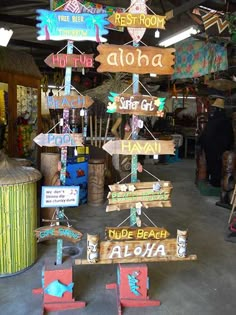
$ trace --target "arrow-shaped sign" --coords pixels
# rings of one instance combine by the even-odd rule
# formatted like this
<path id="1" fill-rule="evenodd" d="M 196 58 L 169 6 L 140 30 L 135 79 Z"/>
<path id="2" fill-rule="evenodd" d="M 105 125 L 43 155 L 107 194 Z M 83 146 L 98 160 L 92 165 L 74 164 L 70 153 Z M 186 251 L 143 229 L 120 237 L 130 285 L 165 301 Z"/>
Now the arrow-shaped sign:
<path id="1" fill-rule="evenodd" d="M 56 67 L 61 68 L 72 67 L 76 68 L 80 67 L 85 68 L 90 68 L 94 67 L 93 63 L 93 61 L 94 63 L 93 54 L 70 54 L 72 55 L 65 54 L 55 54 L 51 53 L 44 61 L 49 67 L 54 68 Z"/>
<path id="2" fill-rule="evenodd" d="M 62 146 L 70 147 L 83 146 L 82 140 L 82 134 L 72 133 L 59 134 L 51 133 L 46 134 L 40 133 L 40 134 L 36 136 L 33 140 L 35 143 L 41 147 L 43 146 L 48 147 L 64 147 Z"/>
<path id="3" fill-rule="evenodd" d="M 87 108 L 93 104 L 93 99 L 90 97 L 86 95 L 87 96 L 79 95 L 63 95 L 59 96 L 48 96 L 47 99 L 47 105 L 49 109 L 63 109 L 82 108 Z"/>
<path id="4" fill-rule="evenodd" d="M 149 155 L 170 154 L 174 154 L 174 144 L 173 140 L 111 140 L 109 141 L 103 145 L 103 149 L 111 155 L 115 154 L 132 155 Z"/>

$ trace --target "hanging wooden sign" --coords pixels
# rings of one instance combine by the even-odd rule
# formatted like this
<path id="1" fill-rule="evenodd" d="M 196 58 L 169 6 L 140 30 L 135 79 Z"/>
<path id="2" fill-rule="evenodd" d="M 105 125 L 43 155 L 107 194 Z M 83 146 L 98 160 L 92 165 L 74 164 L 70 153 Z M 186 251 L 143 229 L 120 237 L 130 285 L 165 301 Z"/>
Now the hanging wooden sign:
<path id="1" fill-rule="evenodd" d="M 165 228 L 155 227 L 134 228 L 130 227 L 126 227 L 122 226 L 123 227 L 106 227 L 105 230 L 105 236 L 107 240 L 135 240 L 162 239 L 166 239 L 170 234 Z"/>
<path id="2" fill-rule="evenodd" d="M 62 147 L 62 146 L 66 147 L 70 147 L 83 146 L 83 139 L 82 134 L 74 133 L 68 133 L 60 134 L 50 133 L 44 134 L 42 133 L 38 135 L 32 140 L 41 147 L 43 146 L 46 147 Z"/>
<path id="3" fill-rule="evenodd" d="M 90 97 L 86 95 L 87 96 L 79 95 L 63 95 L 59 96 L 47 96 L 47 107 L 50 109 L 63 109 L 82 108 L 86 108 L 90 107 L 93 103 L 93 99 Z"/>
<path id="4" fill-rule="evenodd" d="M 85 68 L 90 68 L 94 67 L 93 61 L 93 54 L 66 54 L 55 54 L 51 53 L 44 61 L 49 67 L 53 68 L 57 67 L 58 68 L 62 68 L 71 67 L 76 68 L 80 67 Z"/>
<path id="5" fill-rule="evenodd" d="M 141 14 L 135 13 L 114 13 L 113 15 L 108 18 L 108 19 L 113 25 L 118 26 L 126 27 L 141 28 L 152 29 L 150 28 L 159 29 L 165 29 L 166 16 L 155 15 L 151 15 L 140 13 Z"/>
<path id="6" fill-rule="evenodd" d="M 108 34 L 108 30 L 104 27 L 110 23 L 106 20 L 107 14 L 95 14 L 83 13 L 79 14 L 66 11 L 52 11 L 40 9 L 35 11 L 38 13 L 37 19 L 41 22 L 36 25 L 39 29 L 37 39 L 40 40 L 62 40 L 83 41 L 87 40 L 99 42 L 106 42 L 107 39 L 101 36 Z"/>
<path id="7" fill-rule="evenodd" d="M 104 144 L 102 148 L 111 155 L 115 154 L 132 155 L 152 155 L 169 154 L 173 155 L 174 153 L 174 142 L 171 140 L 111 140 Z"/>
<path id="8" fill-rule="evenodd" d="M 94 59 L 102 64 L 97 69 L 98 72 L 124 72 L 140 74 L 152 73 L 162 75 L 168 75 L 173 74 L 174 70 L 172 66 L 174 65 L 174 55 L 175 49 L 171 48 L 162 48 L 146 46 L 138 47 L 113 45 L 105 44 L 101 45 L 100 43 L 97 48 L 100 54 Z"/>
<path id="9" fill-rule="evenodd" d="M 106 212 L 124 210 L 122 209 L 136 208 L 138 203 L 142 207 L 148 208 L 149 207 L 171 207 L 171 196 L 172 188 L 171 182 L 167 181 L 159 181 L 157 182 L 137 182 L 133 183 L 119 184 L 109 185 L 110 192 L 108 194 L 108 204 L 106 208 Z"/>
<path id="10" fill-rule="evenodd" d="M 152 96 L 144 95 L 139 95 L 119 94 L 111 92 L 109 97 L 110 102 L 107 108 L 107 113 L 113 113 L 117 112 L 121 114 L 137 115 L 150 116 L 159 116 L 159 112 L 163 111 L 165 103 L 166 98 L 160 98 Z"/>
<path id="11" fill-rule="evenodd" d="M 57 225 L 59 226 L 49 226 L 41 227 L 35 230 L 36 235 L 37 239 L 37 242 L 40 242 L 48 240 L 57 239 L 63 239 L 70 242 L 75 243 L 79 242 L 81 239 L 83 235 L 80 231 L 74 229 L 74 228 L 61 225 Z"/>

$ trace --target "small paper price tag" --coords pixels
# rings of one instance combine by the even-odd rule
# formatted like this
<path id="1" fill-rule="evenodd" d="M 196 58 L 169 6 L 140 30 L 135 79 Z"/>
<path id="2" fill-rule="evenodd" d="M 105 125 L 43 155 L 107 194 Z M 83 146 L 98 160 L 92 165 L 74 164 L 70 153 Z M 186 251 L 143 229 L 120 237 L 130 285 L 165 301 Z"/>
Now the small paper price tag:
<path id="1" fill-rule="evenodd" d="M 60 127 L 63 127 L 63 122 L 64 124 L 63 118 L 60 118 Z"/>
<path id="2" fill-rule="evenodd" d="M 143 123 L 144 125 L 143 120 L 139 119 L 138 122 L 138 126 L 139 128 L 143 128 Z"/>
<path id="3" fill-rule="evenodd" d="M 85 113 L 84 109 L 81 109 L 80 112 L 80 116 L 84 116 L 85 114 Z"/>
<path id="4" fill-rule="evenodd" d="M 153 159 L 157 160 L 159 156 L 158 155 L 154 155 L 153 158 Z"/>

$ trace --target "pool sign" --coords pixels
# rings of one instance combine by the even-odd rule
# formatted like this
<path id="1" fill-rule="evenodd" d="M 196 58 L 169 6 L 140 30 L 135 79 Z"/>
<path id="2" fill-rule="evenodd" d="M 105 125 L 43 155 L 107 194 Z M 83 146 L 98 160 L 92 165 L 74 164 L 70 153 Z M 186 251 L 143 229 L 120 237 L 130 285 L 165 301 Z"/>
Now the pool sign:
<path id="1" fill-rule="evenodd" d="M 47 207 L 67 207 L 78 206 L 79 202 L 79 191 L 80 187 L 78 186 L 42 186 L 41 206 L 42 208 Z"/>
<path id="2" fill-rule="evenodd" d="M 89 40 L 99 42 L 106 42 L 107 39 L 101 36 L 108 34 L 108 30 L 104 27 L 110 23 L 106 20 L 107 14 L 95 14 L 83 13 L 79 14 L 70 12 L 62 11 L 58 11 L 58 12 L 41 9 L 37 10 L 38 15 L 37 19 L 41 22 L 36 25 L 39 29 L 37 39 L 40 40 L 65 40 L 80 41 Z"/>
<path id="3" fill-rule="evenodd" d="M 45 134 L 41 133 L 40 134 L 36 136 L 33 140 L 35 143 L 41 147 L 43 146 L 48 147 L 70 147 L 83 146 L 83 143 L 82 134 L 72 133 L 57 134 L 55 133 L 49 133 Z"/>

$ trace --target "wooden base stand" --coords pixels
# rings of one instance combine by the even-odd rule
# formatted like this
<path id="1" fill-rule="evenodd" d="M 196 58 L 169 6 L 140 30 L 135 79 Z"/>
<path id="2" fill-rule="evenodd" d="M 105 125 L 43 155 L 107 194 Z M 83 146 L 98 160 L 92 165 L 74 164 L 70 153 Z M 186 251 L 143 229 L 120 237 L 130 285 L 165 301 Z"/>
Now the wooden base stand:
<path id="1" fill-rule="evenodd" d="M 117 270 L 118 278 L 118 284 L 114 283 L 106 285 L 106 289 L 116 289 L 117 303 L 118 315 L 122 315 L 122 308 L 127 307 L 141 307 L 160 306 L 160 300 L 149 300 L 149 296 L 147 294 L 147 286 L 149 279 L 147 276 L 147 266 L 144 264 L 139 264 L 137 265 L 122 265 L 118 266 L 118 272 Z"/>
<path id="2" fill-rule="evenodd" d="M 43 294 L 43 301 L 42 314 L 46 314 L 48 312 L 52 312 L 65 310 L 72 309 L 83 308 L 86 306 L 86 302 L 80 301 L 75 301 L 72 296 L 72 292 L 71 285 L 73 285 L 72 278 L 72 264 L 71 259 L 68 259 L 60 265 L 56 265 L 53 259 L 46 259 L 45 266 L 42 275 L 42 288 L 34 289 L 33 292 L 35 294 Z M 57 291 L 54 286 L 58 286 L 58 290 L 61 290 L 61 296 L 59 296 L 54 292 Z"/>

